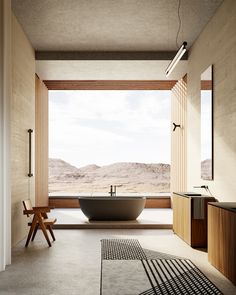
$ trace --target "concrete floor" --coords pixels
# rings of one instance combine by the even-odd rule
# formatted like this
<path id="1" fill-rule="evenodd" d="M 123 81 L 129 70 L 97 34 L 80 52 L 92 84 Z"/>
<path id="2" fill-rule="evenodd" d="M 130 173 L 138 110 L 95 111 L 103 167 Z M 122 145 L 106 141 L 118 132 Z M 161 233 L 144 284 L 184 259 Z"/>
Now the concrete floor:
<path id="1" fill-rule="evenodd" d="M 203 251 L 195 250 L 190 247 L 179 238 L 170 230 L 103 230 L 80 230 L 76 229 L 74 230 L 55 230 L 57 240 L 51 248 L 48 247 L 40 232 L 35 241 L 25 250 L 23 241 L 13 248 L 13 254 L 12 265 L 8 266 L 5 272 L 0 273 L 0 294 L 3 295 L 87 295 L 99 295 L 100 291 L 100 240 L 104 238 L 135 238 L 139 240 L 143 248 L 167 253 L 191 259 L 223 293 L 229 295 L 236 294 L 236 287 L 231 284 L 224 276 L 208 263 L 207 258 L 207 253 Z M 111 295 L 116 295 L 113 291 Z"/>

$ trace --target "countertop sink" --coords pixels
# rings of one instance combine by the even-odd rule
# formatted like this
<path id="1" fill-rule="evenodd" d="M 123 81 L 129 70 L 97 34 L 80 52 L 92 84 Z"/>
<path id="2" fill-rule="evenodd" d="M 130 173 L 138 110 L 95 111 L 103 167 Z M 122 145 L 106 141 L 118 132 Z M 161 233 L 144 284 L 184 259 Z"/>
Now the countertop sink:
<path id="1" fill-rule="evenodd" d="M 213 203 L 214 199 L 215 201 L 214 197 L 208 195 L 200 194 L 202 193 L 193 192 L 189 191 L 191 192 L 173 192 L 173 194 L 179 195 L 184 197 L 187 198 L 206 198 L 210 200 L 211 198 Z M 234 204 L 230 205 L 233 206 L 234 206 Z"/>

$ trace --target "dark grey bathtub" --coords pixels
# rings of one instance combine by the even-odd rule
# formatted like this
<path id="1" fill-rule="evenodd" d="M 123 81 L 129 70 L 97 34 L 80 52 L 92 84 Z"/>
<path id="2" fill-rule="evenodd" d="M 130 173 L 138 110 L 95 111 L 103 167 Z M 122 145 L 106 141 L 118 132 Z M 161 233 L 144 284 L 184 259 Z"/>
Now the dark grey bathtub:
<path id="1" fill-rule="evenodd" d="M 140 214 L 145 207 L 146 199 L 145 197 L 79 197 L 80 206 L 82 211 L 89 220 L 135 220 Z"/>

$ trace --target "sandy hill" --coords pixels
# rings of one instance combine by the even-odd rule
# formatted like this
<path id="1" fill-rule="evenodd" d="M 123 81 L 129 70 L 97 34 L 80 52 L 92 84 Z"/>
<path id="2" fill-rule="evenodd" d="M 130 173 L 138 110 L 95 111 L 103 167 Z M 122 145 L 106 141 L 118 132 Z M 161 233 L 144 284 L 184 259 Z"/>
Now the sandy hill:
<path id="1" fill-rule="evenodd" d="M 169 191 L 170 187 L 170 165 L 161 163 L 157 164 L 133 163 L 125 162 L 102 166 L 101 167 L 94 164 L 79 168 L 77 168 L 60 159 L 49 159 L 49 191 L 52 192 L 60 191 L 65 192 L 107 192 L 111 184 L 122 186 L 118 189 L 123 192 L 152 192 Z"/>
<path id="2" fill-rule="evenodd" d="M 98 169 L 100 168 L 100 166 L 93 164 L 89 165 L 87 165 L 83 167 L 78 169 L 81 173 L 84 173 L 93 172 Z"/>
<path id="3" fill-rule="evenodd" d="M 201 162 L 201 176 L 203 179 L 207 179 L 211 180 L 212 178 L 212 161 L 211 159 L 207 159 Z"/>
<path id="4" fill-rule="evenodd" d="M 68 173 L 73 173 L 78 171 L 78 168 L 74 166 L 73 166 L 66 162 L 60 159 L 53 158 L 49 159 L 49 177 L 53 177 L 67 174 Z"/>

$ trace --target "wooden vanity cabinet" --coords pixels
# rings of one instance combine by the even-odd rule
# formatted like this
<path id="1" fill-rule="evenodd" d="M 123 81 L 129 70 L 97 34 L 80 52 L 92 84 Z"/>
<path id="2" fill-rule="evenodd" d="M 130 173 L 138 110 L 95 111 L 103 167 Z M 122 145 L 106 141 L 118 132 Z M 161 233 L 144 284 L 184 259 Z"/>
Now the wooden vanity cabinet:
<path id="1" fill-rule="evenodd" d="M 207 196 L 201 196 L 204 200 L 204 219 L 194 219 L 194 213 L 193 215 L 194 205 L 194 196 L 187 196 L 183 194 L 179 193 L 173 193 L 173 200 L 172 198 L 173 206 L 173 230 L 175 234 L 176 234 L 192 247 L 198 247 L 207 248 L 207 202 L 214 202 L 215 198 Z"/>
<path id="2" fill-rule="evenodd" d="M 236 203 L 233 205 L 233 203 L 223 203 L 209 203 L 208 206 L 208 259 L 211 264 L 215 267 L 230 280 L 236 285 L 236 210 L 232 210 L 234 205 L 236 208 Z"/>

